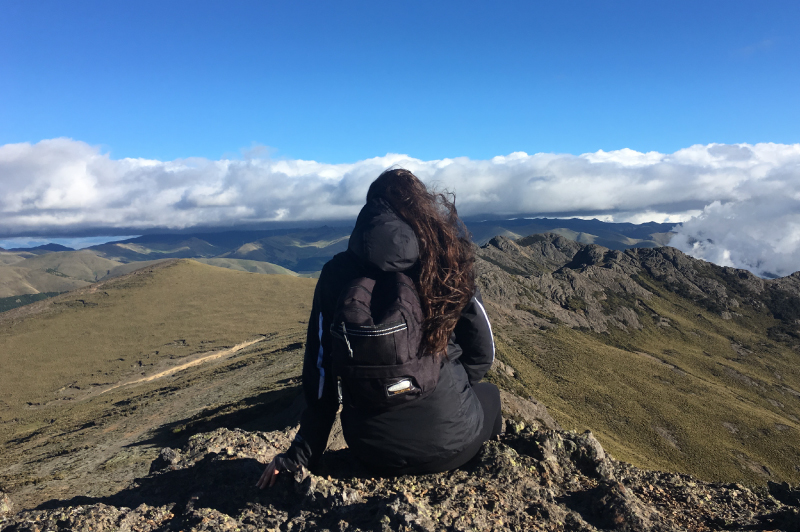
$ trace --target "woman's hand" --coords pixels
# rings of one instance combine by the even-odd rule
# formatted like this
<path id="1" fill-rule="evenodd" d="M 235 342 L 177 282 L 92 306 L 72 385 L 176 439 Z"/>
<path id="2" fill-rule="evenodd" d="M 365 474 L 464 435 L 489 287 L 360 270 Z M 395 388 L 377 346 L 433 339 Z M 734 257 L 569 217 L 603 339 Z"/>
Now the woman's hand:
<path id="1" fill-rule="evenodd" d="M 277 461 L 279 460 L 277 455 L 267 466 L 256 485 L 260 489 L 273 486 L 277 480 L 277 477 L 280 472 L 278 469 Z"/>
<path id="2" fill-rule="evenodd" d="M 276 482 L 279 474 L 284 472 L 293 473 L 301 469 L 301 467 L 292 460 L 288 458 L 285 454 L 277 454 L 267 466 L 264 472 L 257 483 L 256 486 L 262 489 L 273 486 Z"/>

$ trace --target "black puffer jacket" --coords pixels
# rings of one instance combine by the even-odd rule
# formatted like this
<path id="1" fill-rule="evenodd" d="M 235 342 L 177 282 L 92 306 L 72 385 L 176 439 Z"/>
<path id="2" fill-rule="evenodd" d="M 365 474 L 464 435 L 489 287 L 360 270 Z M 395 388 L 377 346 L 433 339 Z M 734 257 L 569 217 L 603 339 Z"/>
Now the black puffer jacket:
<path id="1" fill-rule="evenodd" d="M 478 437 L 483 424 L 483 410 L 470 385 L 482 379 L 494 360 L 494 345 L 490 325 L 477 291 L 463 311 L 448 345 L 448 358 L 443 362 L 437 387 L 431 395 L 378 414 L 367 414 L 345 405 L 341 415 L 345 440 L 363 462 L 380 472 L 407 471 L 433 463 L 440 463 L 455 456 Z M 419 256 L 418 241 L 411 227 L 394 214 L 385 202 L 378 200 L 367 203 L 360 213 L 346 252 L 338 254 L 324 266 L 316 288 L 308 331 L 303 371 L 303 384 L 307 407 L 302 417 L 299 433 L 287 454 L 290 459 L 313 469 L 325 448 L 338 406 L 337 388 L 330 361 L 332 339 L 329 329 L 339 295 L 349 281 L 367 275 L 376 269 L 389 272 L 411 270 Z"/>

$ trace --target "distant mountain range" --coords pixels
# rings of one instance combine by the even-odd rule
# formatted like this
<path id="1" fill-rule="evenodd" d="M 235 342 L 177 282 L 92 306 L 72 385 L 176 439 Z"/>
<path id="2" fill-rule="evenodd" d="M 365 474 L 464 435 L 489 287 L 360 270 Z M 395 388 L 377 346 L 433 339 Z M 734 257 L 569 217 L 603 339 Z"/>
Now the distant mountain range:
<path id="1" fill-rule="evenodd" d="M 320 228 L 276 231 L 230 231 L 214 233 L 147 235 L 131 239 L 94 246 L 87 248 L 102 257 L 121 262 L 128 262 L 166 258 L 221 258 L 268 262 L 299 273 L 319 271 L 327 260 L 337 253 L 346 249 L 352 227 L 331 227 L 325 226 Z"/>
<path id="2" fill-rule="evenodd" d="M 672 230 L 677 224 L 651 222 L 640 224 L 603 222 L 595 219 L 591 220 L 577 219 L 520 218 L 511 220 L 466 220 L 467 225 L 473 236 L 473 240 L 480 245 L 487 243 L 492 237 L 499 236 L 515 239 L 534 234 L 555 233 L 580 243 L 601 245 L 608 248 L 621 250 L 636 247 L 655 247 L 668 245 L 673 234 Z"/>
<path id="3" fill-rule="evenodd" d="M 19 295 L 68 291 L 110 276 L 118 276 L 159 260 L 178 258 L 198 259 L 212 265 L 249 272 L 315 275 L 332 256 L 346 249 L 352 225 L 309 228 L 292 228 L 265 230 L 236 230 L 213 232 L 154 234 L 92 246 L 78 251 L 58 244 L 47 244 L 31 248 L 0 249 L 0 299 Z M 647 223 L 643 224 L 615 223 L 576 219 L 520 218 L 509 220 L 466 220 L 474 241 L 481 246 L 497 235 L 515 239 L 533 234 L 554 233 L 583 244 L 596 244 L 619 250 L 635 247 L 654 247 L 668 244 L 674 224 Z"/>
<path id="4" fill-rule="evenodd" d="M 69 251 L 75 251 L 74 249 L 69 247 L 54 243 L 50 243 L 42 245 L 28 248 L 14 248 L 6 250 L 0 247 L 0 251 L 17 252 L 24 252 L 38 254 L 42 254 L 54 252 Z"/>

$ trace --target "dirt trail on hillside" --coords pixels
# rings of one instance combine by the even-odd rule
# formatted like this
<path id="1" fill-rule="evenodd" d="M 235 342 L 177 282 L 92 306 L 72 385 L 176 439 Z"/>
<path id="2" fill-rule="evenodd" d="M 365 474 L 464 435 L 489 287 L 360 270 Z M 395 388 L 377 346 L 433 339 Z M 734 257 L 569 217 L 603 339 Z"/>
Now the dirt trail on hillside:
<path id="1" fill-rule="evenodd" d="M 264 341 L 267 337 L 263 337 L 237 344 L 230 348 L 212 353 L 149 376 L 134 380 L 117 384 L 105 389 L 98 394 L 99 395 L 120 387 L 139 384 L 151 381 L 172 375 L 180 371 L 214 360 L 220 359 L 234 354 L 254 344 Z"/>

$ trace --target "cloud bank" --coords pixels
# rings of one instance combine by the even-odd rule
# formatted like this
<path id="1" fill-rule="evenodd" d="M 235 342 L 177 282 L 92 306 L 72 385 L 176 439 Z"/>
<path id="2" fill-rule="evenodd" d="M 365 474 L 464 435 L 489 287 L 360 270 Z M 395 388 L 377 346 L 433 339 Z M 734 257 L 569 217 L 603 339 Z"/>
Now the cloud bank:
<path id="1" fill-rule="evenodd" d="M 762 275 L 784 275 L 800 269 L 800 145 L 758 144 L 691 146 L 671 154 L 641 153 L 628 149 L 579 155 L 518 152 L 484 161 L 460 158 L 424 161 L 396 153 L 348 164 L 326 164 L 313 161 L 248 158 L 240 160 L 211 160 L 195 158 L 166 161 L 139 159 L 116 159 L 83 142 L 64 138 L 0 146 L 0 235 L 76 231 L 87 228 L 179 228 L 277 221 L 352 219 L 360 209 L 370 182 L 383 170 L 395 164 L 410 169 L 427 183 L 456 192 L 461 215 L 499 215 L 595 216 L 611 221 L 683 221 L 672 244 L 689 253 L 716 263 L 746 268 Z"/>

